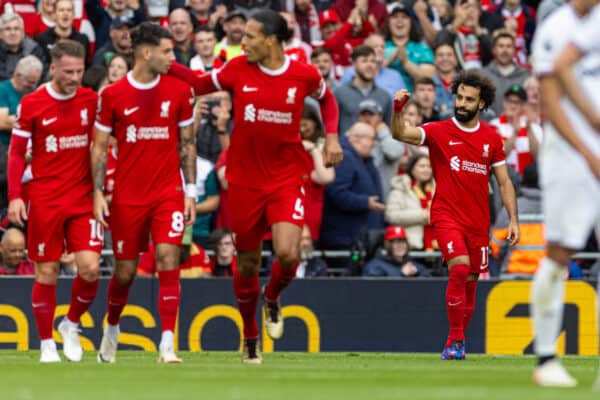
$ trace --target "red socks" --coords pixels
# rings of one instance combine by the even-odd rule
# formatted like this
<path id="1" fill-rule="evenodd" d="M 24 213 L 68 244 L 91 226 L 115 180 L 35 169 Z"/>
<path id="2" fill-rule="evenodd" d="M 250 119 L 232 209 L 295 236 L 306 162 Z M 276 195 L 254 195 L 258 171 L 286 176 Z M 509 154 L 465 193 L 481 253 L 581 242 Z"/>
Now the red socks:
<path id="1" fill-rule="evenodd" d="M 110 325 L 118 325 L 122 311 L 127 303 L 129 291 L 131 286 L 131 284 L 122 285 L 117 281 L 115 276 L 113 275 L 109 283 L 107 299 L 108 307 L 108 315 L 107 320 Z"/>
<path id="2" fill-rule="evenodd" d="M 464 327 L 466 300 L 466 286 L 470 268 L 466 265 L 462 264 L 457 264 L 450 268 L 447 288 L 446 293 L 446 307 L 450 328 L 447 342 L 445 347 L 450 346 L 455 340 L 464 340 Z"/>
<path id="3" fill-rule="evenodd" d="M 281 291 L 287 287 L 296 275 L 296 271 L 299 264 L 299 261 L 291 268 L 283 268 L 277 258 L 272 265 L 270 281 L 265 289 L 265 298 L 269 301 L 273 302 L 278 300 L 280 295 Z"/>
<path id="4" fill-rule="evenodd" d="M 179 269 L 171 270 L 158 271 L 159 282 L 158 305 L 158 310 L 161 322 L 162 331 L 174 331 L 180 302 L 180 294 Z"/>
<path id="5" fill-rule="evenodd" d="M 52 339 L 52 335 L 56 302 L 56 289 L 55 285 L 48 285 L 35 281 L 33 286 L 31 299 L 32 303 L 33 312 L 39 334 L 40 340 Z"/>
<path id="6" fill-rule="evenodd" d="M 67 316 L 68 320 L 74 323 L 80 323 L 80 318 L 90 307 L 96 295 L 99 282 L 98 279 L 92 282 L 84 280 L 80 275 L 76 275 L 73 282 L 71 292 L 71 301 Z"/>
<path id="7" fill-rule="evenodd" d="M 465 333 L 469 325 L 474 312 L 476 299 L 476 295 L 477 281 L 468 281 L 466 284 L 466 304 L 465 308 L 463 326 L 464 331 Z"/>
<path id="8" fill-rule="evenodd" d="M 244 324 L 243 333 L 244 339 L 257 339 L 259 334 L 256 318 L 257 306 L 260 294 L 260 290 L 258 276 L 247 277 L 243 276 L 236 272 L 233 279 L 234 290 L 238 307 Z"/>

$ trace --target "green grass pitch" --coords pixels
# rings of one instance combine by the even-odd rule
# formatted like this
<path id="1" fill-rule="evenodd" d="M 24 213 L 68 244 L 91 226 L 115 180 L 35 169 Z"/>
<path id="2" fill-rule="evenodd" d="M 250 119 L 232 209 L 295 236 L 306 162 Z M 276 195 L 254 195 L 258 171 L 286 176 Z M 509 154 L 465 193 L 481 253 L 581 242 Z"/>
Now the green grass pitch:
<path id="1" fill-rule="evenodd" d="M 96 364 L 95 353 L 85 353 L 83 363 L 65 363 L 41 366 L 38 362 L 39 352 L 0 351 L 0 399 L 13 400 L 59 400 L 77 399 L 85 400 L 140 399 L 149 400 L 192 399 L 213 400 L 227 399 L 278 400 L 349 400 L 404 399 L 411 400 L 428 399 L 527 400 L 531 399 L 556 400 L 600 399 L 600 393 L 592 391 L 591 386 L 596 377 L 599 359 L 590 357 L 564 357 L 564 365 L 580 381 L 576 389 L 540 389 L 531 384 L 532 357 L 496 357 L 484 355 L 470 355 L 466 362 L 449 361 L 441 362 L 438 354 L 342 353 L 272 353 L 264 355 L 265 362 L 262 366 L 242 365 L 238 354 L 229 352 L 179 353 L 185 363 L 181 365 L 156 365 L 156 354 L 137 351 L 119 351 L 116 365 Z"/>

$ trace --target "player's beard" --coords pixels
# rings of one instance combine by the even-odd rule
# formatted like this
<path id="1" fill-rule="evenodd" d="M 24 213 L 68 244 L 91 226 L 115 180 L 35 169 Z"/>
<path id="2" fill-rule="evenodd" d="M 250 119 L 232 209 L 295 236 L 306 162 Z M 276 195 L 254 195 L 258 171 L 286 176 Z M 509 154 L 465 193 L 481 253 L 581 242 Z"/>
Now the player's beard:
<path id="1" fill-rule="evenodd" d="M 461 108 L 455 108 L 454 113 L 455 118 L 460 122 L 461 122 L 465 123 L 470 121 L 474 118 L 477 117 L 479 111 L 478 109 L 470 110 L 463 107 L 459 107 Z M 458 111 L 462 111 L 465 113 L 463 114 L 459 114 Z"/>

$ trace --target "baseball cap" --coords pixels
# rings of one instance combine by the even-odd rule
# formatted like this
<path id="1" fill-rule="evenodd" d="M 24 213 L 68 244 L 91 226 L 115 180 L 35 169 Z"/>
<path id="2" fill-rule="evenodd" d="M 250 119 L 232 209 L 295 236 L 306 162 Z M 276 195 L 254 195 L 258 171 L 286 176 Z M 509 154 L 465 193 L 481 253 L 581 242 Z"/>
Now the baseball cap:
<path id="1" fill-rule="evenodd" d="M 382 108 L 375 100 L 371 99 L 367 99 L 362 101 L 359 104 L 359 113 L 365 112 L 366 111 L 375 114 L 380 114 L 384 113 Z"/>
<path id="2" fill-rule="evenodd" d="M 165 17 L 169 15 L 169 0 L 147 0 L 148 11 L 149 17 Z"/>
<path id="3" fill-rule="evenodd" d="M 406 232 L 404 228 L 400 226 L 390 226 L 386 228 L 386 229 L 384 237 L 384 240 L 388 241 L 390 240 L 399 239 L 406 240 L 407 238 Z"/>
<path id="4" fill-rule="evenodd" d="M 226 22 L 236 17 L 240 17 L 241 18 L 245 21 L 248 19 L 245 11 L 241 9 L 237 8 L 230 11 L 227 15 L 224 20 Z"/>
<path id="5" fill-rule="evenodd" d="M 319 23 L 321 27 L 328 23 L 339 23 L 340 19 L 337 13 L 333 10 L 325 10 L 319 14 Z"/>
<path id="6" fill-rule="evenodd" d="M 111 29 L 117 29 L 121 28 L 125 26 L 130 28 L 134 26 L 133 22 L 128 18 L 124 16 L 115 16 L 112 20 L 110 26 Z"/>
<path id="7" fill-rule="evenodd" d="M 410 10 L 407 6 L 403 1 L 399 1 L 401 2 L 396 2 L 389 4 L 388 3 L 387 9 L 388 15 L 392 15 L 398 12 L 402 12 L 410 16 Z"/>
<path id="8" fill-rule="evenodd" d="M 527 96 L 526 92 L 523 87 L 517 84 L 513 84 L 515 85 L 510 86 L 508 90 L 505 92 L 504 97 L 507 97 L 511 95 L 515 95 L 519 97 L 522 101 L 526 101 L 527 100 Z"/>

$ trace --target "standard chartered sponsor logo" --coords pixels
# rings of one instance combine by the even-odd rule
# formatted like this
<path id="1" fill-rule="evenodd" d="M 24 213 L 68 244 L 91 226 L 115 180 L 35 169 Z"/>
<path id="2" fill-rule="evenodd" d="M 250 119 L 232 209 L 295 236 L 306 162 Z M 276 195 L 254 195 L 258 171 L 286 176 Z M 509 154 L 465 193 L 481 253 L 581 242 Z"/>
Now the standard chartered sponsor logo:
<path id="1" fill-rule="evenodd" d="M 263 122 L 279 124 L 292 124 L 292 112 L 282 112 L 273 110 L 261 109 L 263 108 L 257 110 L 253 104 L 247 104 L 244 110 L 244 121 L 254 122 L 258 121 Z"/>
<path id="2" fill-rule="evenodd" d="M 167 126 L 159 127 L 143 127 L 137 128 L 133 125 L 129 125 L 126 130 L 126 142 L 133 143 L 137 142 L 139 140 L 164 140 L 169 139 L 169 129 Z"/>
<path id="3" fill-rule="evenodd" d="M 464 171 L 483 175 L 487 175 L 487 166 L 481 163 L 464 160 L 461 161 L 458 156 L 453 156 L 450 160 L 450 166 L 451 170 L 456 171 Z"/>
<path id="4" fill-rule="evenodd" d="M 460 160 L 458 156 L 453 156 L 450 161 L 450 165 L 451 169 L 455 171 L 459 171 L 460 169 Z"/>
<path id="5" fill-rule="evenodd" d="M 53 152 L 57 152 L 58 150 L 58 146 L 56 138 L 54 135 L 48 135 L 45 140 L 46 152 L 48 153 Z"/>
<path id="6" fill-rule="evenodd" d="M 65 137 L 61 137 L 59 140 L 59 149 L 63 150 L 66 149 L 79 148 L 88 146 L 88 134 L 82 134 L 80 135 L 71 136 Z"/>

